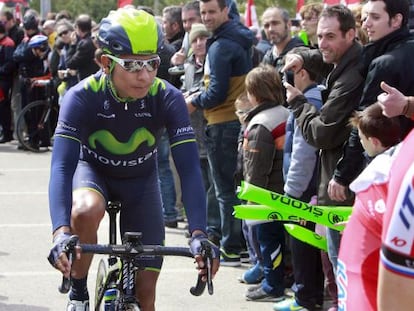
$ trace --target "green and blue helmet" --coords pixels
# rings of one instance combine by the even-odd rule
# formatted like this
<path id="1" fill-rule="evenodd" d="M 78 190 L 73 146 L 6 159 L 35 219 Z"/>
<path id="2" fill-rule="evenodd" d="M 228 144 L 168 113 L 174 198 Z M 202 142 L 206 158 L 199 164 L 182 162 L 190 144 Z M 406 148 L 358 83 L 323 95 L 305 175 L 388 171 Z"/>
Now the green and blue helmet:
<path id="1" fill-rule="evenodd" d="M 111 11 L 108 16 L 102 19 L 98 34 L 98 42 L 104 53 L 115 55 L 121 55 L 134 54 L 143 55 L 156 54 L 162 43 L 162 32 L 155 19 L 152 15 L 142 10 L 120 8 L 115 11 Z"/>

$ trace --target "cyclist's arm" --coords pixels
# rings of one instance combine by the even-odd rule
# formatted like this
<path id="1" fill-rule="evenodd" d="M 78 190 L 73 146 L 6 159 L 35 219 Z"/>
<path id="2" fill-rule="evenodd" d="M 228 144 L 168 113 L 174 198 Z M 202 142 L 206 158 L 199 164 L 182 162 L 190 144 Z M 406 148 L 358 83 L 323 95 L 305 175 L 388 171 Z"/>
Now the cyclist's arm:
<path id="1" fill-rule="evenodd" d="M 393 163 L 391 170 L 387 197 L 386 210 L 383 221 L 382 242 L 380 253 L 379 275 L 377 291 L 378 310 L 383 311 L 394 310 L 398 305 L 398 310 L 412 310 L 412 296 L 414 292 L 414 233 L 413 229 L 414 225 L 414 188 L 413 184 L 414 170 L 412 147 L 414 140 L 414 132 L 411 132 L 404 141 Z"/>
<path id="2" fill-rule="evenodd" d="M 409 311 L 413 310 L 412 303 L 412 296 L 414 292 L 414 280 L 411 278 L 407 278 L 400 275 L 394 273 L 384 268 L 384 266 L 380 264 L 379 271 L 379 281 L 377 294 L 378 306 L 378 311 L 383 311 L 394 310 L 397 306 L 399 311 Z"/>
<path id="3" fill-rule="evenodd" d="M 189 229 L 192 234 L 195 230 L 199 230 L 205 233 L 206 227 L 206 198 L 204 185 L 203 185 L 199 159 L 196 142 L 194 140 L 189 142 L 185 142 L 171 146 L 171 151 L 177 171 L 179 175 L 181 184 L 183 202 L 188 220 L 189 224 Z"/>
<path id="4" fill-rule="evenodd" d="M 58 228 L 58 231 L 69 231 L 70 225 L 70 219 L 72 203 L 72 179 L 78 162 L 80 145 L 79 141 L 70 138 L 59 136 L 55 136 L 54 144 L 51 163 L 51 173 L 49 185 L 49 205 L 53 231 L 54 233 Z"/>

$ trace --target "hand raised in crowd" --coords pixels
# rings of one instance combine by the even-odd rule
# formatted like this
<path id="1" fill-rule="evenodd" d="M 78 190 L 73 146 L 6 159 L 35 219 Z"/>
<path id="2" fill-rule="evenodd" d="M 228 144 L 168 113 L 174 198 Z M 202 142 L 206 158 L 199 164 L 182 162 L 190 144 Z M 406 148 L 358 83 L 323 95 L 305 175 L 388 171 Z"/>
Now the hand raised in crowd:
<path id="1" fill-rule="evenodd" d="M 186 59 L 186 55 L 184 49 L 185 48 L 182 48 L 174 54 L 171 59 L 171 63 L 176 66 L 184 64 L 184 63 Z"/>
<path id="2" fill-rule="evenodd" d="M 192 100 L 198 96 L 201 92 L 199 90 L 198 92 L 192 93 L 192 94 L 185 97 L 186 102 L 187 106 L 187 107 L 189 114 L 193 113 L 196 109 L 196 107 L 192 104 Z"/>
<path id="3" fill-rule="evenodd" d="M 298 89 L 293 86 L 287 82 L 284 82 L 283 85 L 286 89 L 286 99 L 288 103 L 294 98 L 299 95 L 300 95 L 304 94 Z"/>
<path id="4" fill-rule="evenodd" d="M 72 45 L 76 45 L 78 40 L 78 38 L 76 32 L 77 31 L 73 31 L 73 33 L 72 31 L 70 35 L 71 43 Z"/>
<path id="5" fill-rule="evenodd" d="M 301 56 L 297 54 L 291 53 L 293 54 L 287 54 L 285 57 L 285 64 L 281 71 L 283 73 L 290 71 L 296 72 L 303 68 L 303 60 Z M 299 95 L 302 95 L 302 92 L 298 89 L 293 86 L 286 81 L 283 81 L 283 85 L 286 89 L 286 96 L 287 102 L 289 102 L 295 97 Z"/>
<path id="6" fill-rule="evenodd" d="M 300 55 L 292 53 L 288 53 L 285 57 L 285 64 L 283 67 L 281 71 L 283 72 L 292 71 L 296 72 L 302 68 L 303 68 L 303 63 L 304 63 L 302 58 Z"/>
<path id="7" fill-rule="evenodd" d="M 393 117 L 397 116 L 402 115 L 404 110 L 407 103 L 407 98 L 400 91 L 384 82 L 381 82 L 380 86 L 384 92 L 378 95 L 377 99 L 383 110 L 383 114 L 388 117 Z"/>

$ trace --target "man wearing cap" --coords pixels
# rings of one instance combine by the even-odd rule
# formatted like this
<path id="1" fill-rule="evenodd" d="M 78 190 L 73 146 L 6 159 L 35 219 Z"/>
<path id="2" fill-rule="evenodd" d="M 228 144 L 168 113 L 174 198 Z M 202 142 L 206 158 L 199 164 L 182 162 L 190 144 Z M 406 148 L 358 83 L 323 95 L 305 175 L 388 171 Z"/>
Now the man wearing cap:
<path id="1" fill-rule="evenodd" d="M 36 11 L 29 10 L 23 18 L 23 25 L 26 35 L 22 42 L 17 46 L 13 54 L 13 60 L 17 63 L 19 76 L 21 99 L 21 103 L 19 105 L 23 108 L 32 101 L 44 98 L 44 88 L 36 87 L 32 89 L 30 78 L 43 76 L 49 73 L 48 67 L 46 61 L 49 50 L 47 43 L 43 50 L 33 49 L 28 45 L 29 41 L 37 35 L 42 35 L 39 29 L 39 19 Z M 19 144 L 18 149 L 22 148 Z M 45 142 L 45 144 L 49 144 L 49 142 Z"/>
<path id="2" fill-rule="evenodd" d="M 205 129 L 207 124 L 202 109 L 196 109 L 190 116 L 190 120 L 195 132 L 204 184 L 207 196 L 207 232 L 209 239 L 218 245 L 221 235 L 221 229 L 220 212 L 214 189 L 212 182 L 212 178 L 208 163 L 206 145 L 206 138 Z M 206 43 L 211 34 L 207 29 L 204 24 L 198 23 L 194 23 L 189 34 L 190 47 L 192 51 L 191 55 L 184 64 L 185 71 L 182 90 L 185 96 L 198 91 L 204 87 L 203 77 L 204 73 L 204 64 L 206 56 Z"/>

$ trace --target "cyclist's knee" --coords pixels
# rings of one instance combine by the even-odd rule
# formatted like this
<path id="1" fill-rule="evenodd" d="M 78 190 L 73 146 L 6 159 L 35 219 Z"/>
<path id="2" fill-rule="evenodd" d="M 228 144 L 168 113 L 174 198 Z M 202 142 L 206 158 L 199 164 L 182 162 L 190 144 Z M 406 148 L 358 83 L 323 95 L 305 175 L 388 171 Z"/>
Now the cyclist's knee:
<path id="1" fill-rule="evenodd" d="M 87 190 L 79 190 L 74 192 L 73 196 L 72 217 L 72 222 L 79 224 L 85 224 L 92 227 L 95 225 L 97 229 L 102 218 L 104 217 L 106 204 L 104 198 L 99 194 L 93 191 Z"/>

